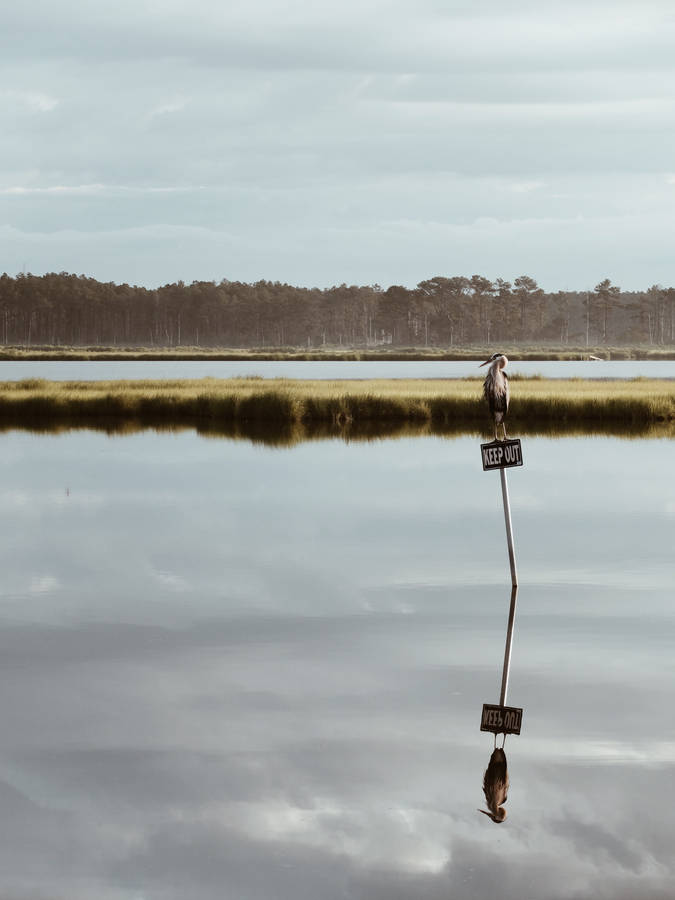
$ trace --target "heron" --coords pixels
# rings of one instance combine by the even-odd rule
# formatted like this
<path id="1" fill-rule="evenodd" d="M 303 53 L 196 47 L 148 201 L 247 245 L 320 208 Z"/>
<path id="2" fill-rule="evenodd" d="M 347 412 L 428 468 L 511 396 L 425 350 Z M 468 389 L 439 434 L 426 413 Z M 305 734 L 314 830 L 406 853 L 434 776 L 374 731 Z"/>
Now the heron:
<path id="1" fill-rule="evenodd" d="M 509 390 L 508 377 L 504 371 L 509 359 L 502 353 L 494 353 L 489 359 L 482 363 L 480 367 L 491 364 L 484 382 L 483 389 L 484 396 L 488 403 L 490 411 L 494 419 L 495 441 L 499 440 L 497 433 L 499 424 L 501 424 L 503 433 L 503 440 L 506 440 L 506 433 L 505 420 L 509 404 Z"/>
<path id="2" fill-rule="evenodd" d="M 509 785 L 506 756 L 503 747 L 499 748 L 495 747 L 484 775 L 483 784 L 483 789 L 489 811 L 478 810 L 482 813 L 488 815 L 496 823 L 501 823 L 507 818 L 507 813 L 503 806 L 507 799 L 507 792 Z"/>

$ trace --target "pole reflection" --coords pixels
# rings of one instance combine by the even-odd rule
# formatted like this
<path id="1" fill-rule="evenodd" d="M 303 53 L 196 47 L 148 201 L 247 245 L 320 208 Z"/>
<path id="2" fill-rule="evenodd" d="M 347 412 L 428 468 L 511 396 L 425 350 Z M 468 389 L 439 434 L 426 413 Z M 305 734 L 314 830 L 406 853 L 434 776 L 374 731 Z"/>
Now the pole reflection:
<path id="1" fill-rule="evenodd" d="M 503 664 L 499 705 L 494 707 L 484 705 L 481 731 L 491 731 L 494 736 L 494 748 L 483 777 L 483 790 L 488 810 L 478 810 L 489 817 L 495 823 L 501 823 L 508 817 L 503 805 L 507 800 L 509 784 L 508 765 L 504 745 L 508 733 L 520 733 L 522 711 L 506 707 L 510 671 L 518 589 L 517 585 L 513 584 L 511 592 Z M 498 734 L 503 735 L 501 748 L 496 746 Z"/>
<path id="2" fill-rule="evenodd" d="M 499 706 L 505 706 L 506 702 L 510 669 L 511 655 L 514 627 L 518 589 L 517 585 L 513 585 L 511 592 L 510 605 L 505 647 Z"/>

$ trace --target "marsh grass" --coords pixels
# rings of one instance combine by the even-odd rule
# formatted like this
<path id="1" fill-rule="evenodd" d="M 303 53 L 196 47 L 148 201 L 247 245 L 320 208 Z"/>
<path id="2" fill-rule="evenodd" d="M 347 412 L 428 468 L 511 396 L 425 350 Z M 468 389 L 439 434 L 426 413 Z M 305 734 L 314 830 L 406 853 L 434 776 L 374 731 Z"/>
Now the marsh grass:
<path id="1" fill-rule="evenodd" d="M 113 432 L 150 427 L 158 429 L 193 428 L 204 434 L 223 435 L 285 445 L 324 436 L 357 440 L 408 434 L 446 434 L 473 433 L 491 436 L 491 420 L 482 398 L 480 379 L 307 381 L 252 378 L 226 379 L 51 382 L 41 379 L 0 383 L 0 429 L 27 428 L 38 430 L 83 427 L 93 427 Z M 508 421 L 510 435 L 593 433 L 672 436 L 675 429 L 675 383 L 645 379 L 605 382 L 578 380 L 550 380 L 539 377 L 519 380 L 512 385 L 512 401 Z"/>

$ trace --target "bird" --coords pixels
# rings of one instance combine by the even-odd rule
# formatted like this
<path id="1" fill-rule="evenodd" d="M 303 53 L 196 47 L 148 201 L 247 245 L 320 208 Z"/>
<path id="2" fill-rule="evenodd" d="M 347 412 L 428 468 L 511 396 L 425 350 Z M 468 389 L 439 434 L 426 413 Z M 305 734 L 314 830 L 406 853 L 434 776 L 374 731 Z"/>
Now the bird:
<path id="1" fill-rule="evenodd" d="M 507 799 L 507 792 L 509 785 L 506 756 L 503 748 L 495 747 L 484 775 L 483 784 L 483 790 L 489 811 L 482 810 L 478 811 L 487 815 L 496 823 L 501 823 L 507 818 L 507 813 L 503 806 Z"/>
<path id="2" fill-rule="evenodd" d="M 506 440 L 506 432 L 505 421 L 509 404 L 509 389 L 508 378 L 504 370 L 508 362 L 508 358 L 502 353 L 494 353 L 489 359 L 482 363 L 480 367 L 491 364 L 484 382 L 483 389 L 484 396 L 488 403 L 490 411 L 494 419 L 495 435 L 495 441 L 499 440 L 497 435 L 498 427 L 501 423 L 503 434 L 503 440 Z"/>

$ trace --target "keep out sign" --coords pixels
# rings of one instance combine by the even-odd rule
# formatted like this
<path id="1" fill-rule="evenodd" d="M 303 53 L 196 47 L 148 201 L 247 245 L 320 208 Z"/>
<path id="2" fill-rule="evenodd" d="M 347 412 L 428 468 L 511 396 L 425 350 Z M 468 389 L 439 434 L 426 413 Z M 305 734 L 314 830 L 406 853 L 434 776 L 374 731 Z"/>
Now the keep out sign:
<path id="1" fill-rule="evenodd" d="M 488 704 L 484 704 L 482 709 L 481 724 L 480 731 L 488 731 L 497 734 L 520 734 L 523 710 L 519 708 L 508 707 Z"/>
<path id="2" fill-rule="evenodd" d="M 484 471 L 495 469 L 519 466 L 523 466 L 521 443 L 519 439 L 512 440 L 495 441 L 481 445 L 482 462 Z"/>

